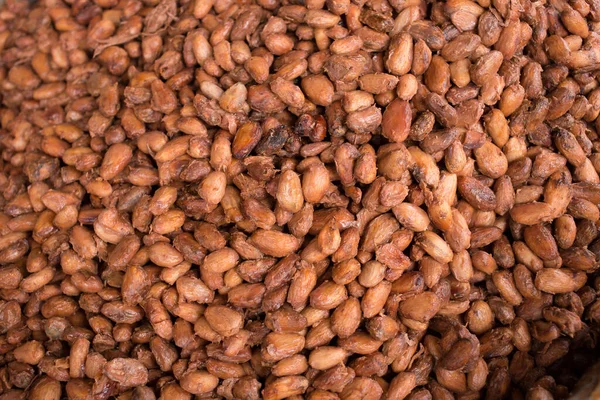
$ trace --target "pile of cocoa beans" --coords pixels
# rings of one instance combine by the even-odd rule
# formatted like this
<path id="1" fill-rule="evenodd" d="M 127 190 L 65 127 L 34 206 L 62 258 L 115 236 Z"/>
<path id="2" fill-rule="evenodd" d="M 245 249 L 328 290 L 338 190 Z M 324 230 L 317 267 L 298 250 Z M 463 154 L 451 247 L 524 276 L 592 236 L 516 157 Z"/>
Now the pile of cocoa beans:
<path id="1" fill-rule="evenodd" d="M 599 356 L 600 287 L 600 0 L 37 0 L 6 0 L 0 13 L 0 400 L 150 400 L 154 399 L 325 400 L 543 400 L 568 398 L 579 377 Z"/>

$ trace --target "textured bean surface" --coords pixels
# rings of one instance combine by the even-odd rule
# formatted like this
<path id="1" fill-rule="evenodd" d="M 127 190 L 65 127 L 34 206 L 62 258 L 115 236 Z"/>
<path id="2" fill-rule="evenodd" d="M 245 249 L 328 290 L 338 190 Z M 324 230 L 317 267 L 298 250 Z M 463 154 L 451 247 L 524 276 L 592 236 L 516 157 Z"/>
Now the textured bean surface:
<path id="1" fill-rule="evenodd" d="M 588 0 L 146 0 L 7 0 L 0 10 L 0 399 L 137 399 L 345 400 L 508 399 L 539 400 L 567 398 L 584 369 L 595 360 L 599 330 L 600 202 L 600 1 Z"/>

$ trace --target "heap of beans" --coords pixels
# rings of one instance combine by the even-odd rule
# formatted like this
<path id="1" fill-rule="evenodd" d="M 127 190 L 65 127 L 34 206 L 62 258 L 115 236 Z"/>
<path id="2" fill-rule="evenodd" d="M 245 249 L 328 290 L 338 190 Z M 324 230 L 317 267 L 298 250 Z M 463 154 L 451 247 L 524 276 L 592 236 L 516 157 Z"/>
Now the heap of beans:
<path id="1" fill-rule="evenodd" d="M 0 399 L 149 400 L 219 399 L 400 400 L 489 399 L 543 400 L 566 398 L 584 368 L 594 360 L 599 329 L 600 204 L 600 0 L 222 0 L 8 0 L 0 10 Z"/>

